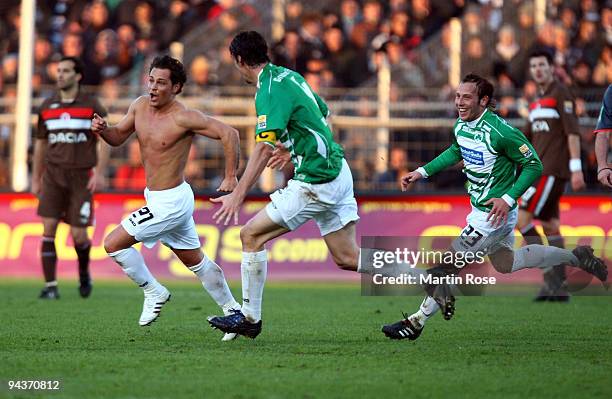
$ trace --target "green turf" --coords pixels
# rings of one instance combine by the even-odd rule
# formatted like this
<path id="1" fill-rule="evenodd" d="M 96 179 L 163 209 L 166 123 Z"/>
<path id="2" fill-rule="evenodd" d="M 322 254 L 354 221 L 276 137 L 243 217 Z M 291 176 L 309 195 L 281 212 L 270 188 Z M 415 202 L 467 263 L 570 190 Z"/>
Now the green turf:
<path id="1" fill-rule="evenodd" d="M 241 339 L 228 343 L 220 343 L 220 333 L 209 328 L 205 320 L 206 315 L 217 313 L 216 307 L 195 283 L 168 283 L 174 297 L 164 308 L 160 320 L 147 329 L 137 325 L 143 296 L 137 287 L 121 282 L 97 283 L 90 300 L 78 298 L 75 283 L 60 285 L 61 301 L 47 302 L 36 299 L 40 285 L 37 281 L 0 281 L 0 397 L 73 398 L 360 398 L 364 397 L 387 398 L 475 398 L 510 397 L 515 398 L 610 397 L 612 368 L 612 297 L 575 297 L 570 304 L 533 304 L 528 297 L 463 297 L 458 299 L 456 317 L 448 323 L 438 315 L 429 322 L 421 338 L 414 342 L 388 340 L 380 332 L 380 325 L 400 319 L 400 310 L 413 311 L 421 300 L 416 297 L 360 297 L 358 286 L 342 284 L 269 284 L 264 295 L 264 330 L 256 340 Z M 61 379 L 61 392 L 8 392 L 7 381 L 12 379 Z"/>

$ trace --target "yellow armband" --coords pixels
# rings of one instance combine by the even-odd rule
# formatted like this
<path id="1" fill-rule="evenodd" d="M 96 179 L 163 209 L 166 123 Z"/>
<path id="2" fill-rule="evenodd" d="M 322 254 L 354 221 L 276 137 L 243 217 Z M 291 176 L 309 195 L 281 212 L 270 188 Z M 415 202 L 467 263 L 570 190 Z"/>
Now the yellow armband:
<path id="1" fill-rule="evenodd" d="M 266 132 L 261 132 L 257 134 L 256 135 L 255 141 L 258 142 L 264 142 L 270 144 L 274 145 L 275 147 L 277 139 L 276 136 L 276 132 L 272 131 L 264 131 Z"/>

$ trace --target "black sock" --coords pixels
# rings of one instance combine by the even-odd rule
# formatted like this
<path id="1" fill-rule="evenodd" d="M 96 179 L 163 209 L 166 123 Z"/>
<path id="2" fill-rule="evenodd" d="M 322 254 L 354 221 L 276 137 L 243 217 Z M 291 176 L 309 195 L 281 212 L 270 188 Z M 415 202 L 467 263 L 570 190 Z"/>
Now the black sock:
<path id="1" fill-rule="evenodd" d="M 41 257 L 44 277 L 46 283 L 56 281 L 56 274 L 57 258 L 56 249 L 54 241 L 55 237 L 43 237 L 42 240 L 41 253 Z"/>
<path id="2" fill-rule="evenodd" d="M 85 282 L 84 280 L 89 277 L 89 267 L 90 255 L 91 243 L 87 242 L 86 244 L 80 246 L 75 244 L 75 250 L 77 254 L 78 260 L 79 270 L 79 274 L 81 282 Z"/>
<path id="3" fill-rule="evenodd" d="M 530 224 L 521 229 L 520 231 L 523 236 L 525 240 L 527 245 L 537 244 L 538 245 L 543 245 L 543 241 L 542 238 L 535 228 L 534 224 Z"/>

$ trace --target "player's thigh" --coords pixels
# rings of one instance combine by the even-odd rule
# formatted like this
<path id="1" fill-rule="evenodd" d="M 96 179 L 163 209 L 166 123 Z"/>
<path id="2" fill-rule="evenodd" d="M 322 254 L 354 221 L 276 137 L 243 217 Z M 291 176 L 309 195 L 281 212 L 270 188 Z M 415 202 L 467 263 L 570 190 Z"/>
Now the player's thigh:
<path id="1" fill-rule="evenodd" d="M 123 249 L 127 249 L 138 242 L 133 236 L 128 233 L 122 225 L 118 225 L 105 237 L 104 242 L 104 247 L 107 253 L 112 253 Z"/>
<path id="2" fill-rule="evenodd" d="M 184 256 L 187 261 L 186 265 L 190 266 L 193 264 L 187 264 L 191 262 L 199 256 L 196 264 L 200 262 L 202 257 L 200 240 L 193 217 L 189 215 L 183 215 L 182 219 L 178 221 L 165 232 L 160 235 L 159 238 L 162 243 L 177 253 L 175 250 L 180 251 L 186 251 Z M 184 263 L 183 258 L 179 257 Z"/>
<path id="3" fill-rule="evenodd" d="M 526 210 L 521 208 L 520 210 L 519 208 L 517 227 L 518 229 L 522 229 L 532 222 L 533 220 L 533 214 L 530 212 Z"/>
<path id="4" fill-rule="evenodd" d="M 266 214 L 273 223 L 284 227 L 289 230 L 295 230 L 313 218 L 318 213 L 326 209 L 324 205 L 319 203 L 316 199 L 316 195 L 313 191 L 313 185 L 299 181 L 290 180 L 287 186 L 274 192 L 270 195 L 271 201 L 265 208 Z"/>
<path id="5" fill-rule="evenodd" d="M 44 172 L 42 180 L 41 193 L 39 197 L 39 202 L 37 210 L 37 214 L 43 218 L 51 218 L 60 220 L 65 217 L 68 204 L 69 191 L 65 185 L 65 181 L 62 170 L 51 167 Z"/>
<path id="6" fill-rule="evenodd" d="M 350 222 L 338 230 L 323 236 L 325 242 L 331 254 L 333 259 L 337 265 L 344 269 L 353 270 L 357 270 L 357 267 L 359 255 L 359 247 L 356 240 L 356 226 L 355 222 Z"/>
<path id="7" fill-rule="evenodd" d="M 280 225 L 272 219 L 268 213 L 267 206 L 261 210 L 242 227 L 240 233 L 243 249 L 245 252 L 254 252 L 262 249 L 265 243 L 273 239 L 290 231 L 290 229 L 285 226 Z"/>
<path id="8" fill-rule="evenodd" d="M 488 254 L 494 252 L 500 248 L 513 248 L 514 240 L 513 230 L 517 223 L 518 213 L 517 209 L 511 210 L 508 214 L 508 220 L 501 226 L 493 226 L 492 223 L 486 220 L 488 216 L 488 213 L 475 209 L 467 216 L 467 225 L 462 231 L 459 237 L 452 242 L 452 249 L 457 252 Z"/>
<path id="9" fill-rule="evenodd" d="M 79 227 L 85 227 L 92 224 L 93 216 L 93 193 L 86 187 L 89 179 L 89 172 L 85 170 L 72 171 L 72 184 L 68 201 L 68 205 L 65 218 L 66 222 L 72 226 Z"/>

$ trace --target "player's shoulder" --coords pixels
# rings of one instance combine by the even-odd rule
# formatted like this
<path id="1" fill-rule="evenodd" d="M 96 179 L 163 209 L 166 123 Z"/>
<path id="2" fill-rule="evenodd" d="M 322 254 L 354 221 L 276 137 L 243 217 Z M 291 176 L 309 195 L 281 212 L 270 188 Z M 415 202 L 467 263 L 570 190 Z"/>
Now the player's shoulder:
<path id="1" fill-rule="evenodd" d="M 40 110 L 56 108 L 60 108 L 61 106 L 61 101 L 58 94 L 56 93 L 52 95 L 51 95 L 44 99 L 39 108 Z"/>
<path id="2" fill-rule="evenodd" d="M 133 100 L 131 104 L 130 103 L 130 108 L 134 110 L 134 111 L 142 109 L 145 106 L 149 104 L 149 100 L 150 100 L 148 95 L 142 95 Z"/>
<path id="3" fill-rule="evenodd" d="M 492 138 L 503 138 L 509 135 L 513 135 L 520 131 L 511 125 L 503 118 L 491 110 L 487 110 L 484 116 L 482 126 L 483 130 L 487 130 L 491 135 Z"/>
<path id="4" fill-rule="evenodd" d="M 570 99 L 574 99 L 574 95 L 570 87 L 569 87 L 561 82 L 557 81 L 556 80 L 553 84 L 553 88 L 551 92 L 552 96 L 558 99 L 559 100 Z"/>

